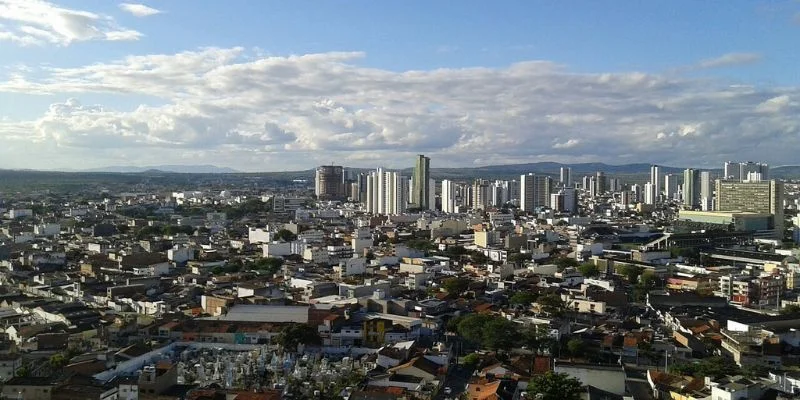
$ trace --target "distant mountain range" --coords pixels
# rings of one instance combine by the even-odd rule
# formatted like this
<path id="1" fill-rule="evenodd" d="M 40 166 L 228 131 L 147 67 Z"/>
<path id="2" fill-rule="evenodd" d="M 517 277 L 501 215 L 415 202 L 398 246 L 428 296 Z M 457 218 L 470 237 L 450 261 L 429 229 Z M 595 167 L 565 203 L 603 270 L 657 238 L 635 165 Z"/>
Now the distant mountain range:
<path id="1" fill-rule="evenodd" d="M 76 171 L 74 172 L 96 172 L 119 173 L 133 173 L 156 172 L 185 173 L 213 174 L 234 173 L 241 173 L 241 171 L 225 167 L 220 167 L 212 165 L 159 165 L 157 166 L 147 166 L 143 167 L 129 166 L 112 166 Z"/>
<path id="2" fill-rule="evenodd" d="M 520 175 L 529 173 L 546 174 L 557 177 L 561 167 L 570 167 L 573 180 L 579 180 L 582 176 L 594 174 L 600 170 L 610 176 L 625 177 L 627 181 L 635 182 L 649 179 L 649 175 L 651 164 L 643 163 L 612 165 L 601 163 L 589 163 L 567 164 L 551 162 L 484 166 L 468 168 L 431 168 L 431 177 L 437 179 L 465 180 L 478 178 L 485 179 L 518 179 Z M 200 174 L 204 175 L 223 174 L 231 174 L 254 175 L 281 180 L 302 179 L 313 181 L 316 169 L 274 172 L 243 172 L 230 168 L 211 165 L 160 165 L 143 167 L 127 166 L 113 166 L 77 171 L 62 171 L 61 174 L 93 174 L 97 173 L 124 174 Z M 770 168 L 770 177 L 778 179 L 800 179 L 800 166 L 781 166 Z M 684 167 L 661 166 L 662 174 L 682 174 Z M 374 169 L 345 167 L 354 173 L 374 171 Z M 711 171 L 714 177 L 722 175 L 722 169 L 699 169 Z M 412 173 L 414 168 L 406 168 L 401 171 L 409 177 Z M 46 171 L 16 170 L 22 173 L 26 172 L 33 173 Z"/>

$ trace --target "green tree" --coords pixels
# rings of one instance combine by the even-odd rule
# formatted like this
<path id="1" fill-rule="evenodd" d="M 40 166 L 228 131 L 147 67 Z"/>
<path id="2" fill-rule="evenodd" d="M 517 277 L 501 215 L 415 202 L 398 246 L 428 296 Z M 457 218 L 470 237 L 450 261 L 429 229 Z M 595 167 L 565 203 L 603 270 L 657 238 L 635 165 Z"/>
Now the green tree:
<path id="1" fill-rule="evenodd" d="M 566 374 L 549 371 L 542 375 L 537 375 L 532 378 L 528 386 L 528 391 L 533 393 L 533 398 L 545 400 L 579 400 L 583 391 L 581 382 L 578 379 L 570 377 Z"/>
<path id="2" fill-rule="evenodd" d="M 571 267 L 575 268 L 579 266 L 579 265 L 576 259 L 568 257 L 559 257 L 552 262 L 556 265 L 559 272 Z"/>
<path id="3" fill-rule="evenodd" d="M 27 366 L 23 366 L 19 368 L 18 368 L 16 372 L 15 373 L 16 376 L 21 377 L 26 377 L 30 376 L 31 371 L 30 370 Z"/>
<path id="4" fill-rule="evenodd" d="M 287 242 L 289 242 L 297 240 L 297 235 L 290 231 L 286 229 L 280 229 L 275 235 L 275 240 L 281 240 Z"/>
<path id="5" fill-rule="evenodd" d="M 482 252 L 478 251 L 475 251 L 471 252 L 470 257 L 473 263 L 480 264 L 485 264 L 489 262 L 489 258 Z"/>
<path id="6" fill-rule="evenodd" d="M 477 367 L 480 362 L 480 356 L 475 353 L 471 353 L 469 354 L 463 358 L 463 364 L 466 366 L 473 368 Z"/>
<path id="7" fill-rule="evenodd" d="M 468 289 L 470 283 L 470 279 L 459 277 L 454 277 L 446 279 L 443 283 L 443 286 L 448 293 L 454 295 L 459 296 Z"/>
<path id="8" fill-rule="evenodd" d="M 515 305 L 522 305 L 529 306 L 537 299 L 538 295 L 535 293 L 528 291 L 521 291 L 514 293 L 509 300 L 510 304 Z"/>
<path id="9" fill-rule="evenodd" d="M 575 337 L 569 340 L 567 344 L 567 349 L 572 357 L 579 357 L 583 355 L 586 349 L 585 342 L 580 338 Z"/>
<path id="10" fill-rule="evenodd" d="M 457 332 L 463 339 L 477 345 L 481 345 L 483 340 L 483 328 L 491 317 L 484 314 L 471 314 L 459 320 L 457 324 Z"/>
<path id="11" fill-rule="evenodd" d="M 404 244 L 409 248 L 425 252 L 426 254 L 437 247 L 432 241 L 426 239 L 418 238 L 413 239 L 407 240 Z"/>
<path id="12" fill-rule="evenodd" d="M 508 260 L 513 263 L 520 266 L 524 264 L 532 259 L 532 255 L 529 253 L 514 253 L 508 257 Z"/>
<path id="13" fill-rule="evenodd" d="M 276 338 L 276 343 L 291 351 L 295 350 L 299 344 L 310 345 L 318 345 L 322 343 L 321 339 L 316 328 L 310 326 L 305 324 L 291 324 L 284 327 Z"/>
<path id="14" fill-rule="evenodd" d="M 583 263 L 578 267 L 578 271 L 585 277 L 594 277 L 599 275 L 600 274 L 600 270 L 599 269 L 595 264 L 591 263 Z"/>
<path id="15" fill-rule="evenodd" d="M 520 329 L 519 333 L 520 341 L 520 345 L 524 346 L 533 351 L 543 351 L 550 348 L 552 354 L 555 346 L 557 343 L 554 338 L 550 334 L 549 329 L 546 325 L 540 326 L 536 325 L 532 325 L 527 327 Z"/>
<path id="16" fill-rule="evenodd" d="M 787 315 L 787 314 L 791 314 L 800 313 L 800 305 L 794 304 L 790 304 L 780 310 L 780 314 Z"/>
<path id="17" fill-rule="evenodd" d="M 54 369 L 58 369 L 62 368 L 68 364 L 69 360 L 64 353 L 56 353 L 50 357 L 49 362 L 50 366 Z"/>
<path id="18" fill-rule="evenodd" d="M 550 315 L 557 317 L 561 316 L 566 312 L 567 306 L 563 299 L 559 295 L 555 293 L 549 293 L 539 297 L 536 301 L 541 307 L 542 311 Z"/>
<path id="19" fill-rule="evenodd" d="M 615 272 L 620 275 L 626 278 L 630 283 L 636 283 L 638 280 L 639 274 L 640 276 L 642 272 L 642 268 L 638 266 L 627 264 L 617 264 L 615 267 Z"/>
<path id="20" fill-rule="evenodd" d="M 484 327 L 482 341 L 483 347 L 493 350 L 510 350 L 516 343 L 518 336 L 517 324 L 507 319 L 500 317 L 493 317 L 488 320 Z"/>
<path id="21" fill-rule="evenodd" d="M 244 268 L 247 270 L 262 271 L 269 275 L 277 273 L 280 269 L 284 263 L 283 259 L 272 257 L 268 257 L 259 259 L 253 263 L 248 264 Z"/>

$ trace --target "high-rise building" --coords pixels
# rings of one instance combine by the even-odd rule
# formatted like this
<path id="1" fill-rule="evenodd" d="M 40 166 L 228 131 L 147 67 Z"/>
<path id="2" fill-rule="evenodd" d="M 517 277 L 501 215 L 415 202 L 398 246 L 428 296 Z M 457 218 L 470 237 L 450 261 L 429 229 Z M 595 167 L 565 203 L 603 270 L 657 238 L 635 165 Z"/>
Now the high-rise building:
<path id="1" fill-rule="evenodd" d="M 442 188 L 441 195 L 442 211 L 445 213 L 455 213 L 457 204 L 456 197 L 456 186 L 454 182 L 449 180 L 444 180 L 441 182 Z"/>
<path id="2" fill-rule="evenodd" d="M 563 212 L 574 213 L 577 209 L 576 192 L 574 188 L 566 187 L 558 190 L 558 193 L 554 193 L 550 195 L 550 206 L 554 211 Z"/>
<path id="3" fill-rule="evenodd" d="M 769 214 L 773 214 L 773 222 L 772 226 L 775 230 L 775 238 L 783 238 L 784 216 L 784 207 L 783 202 L 784 194 L 783 183 L 774 180 L 757 182 L 741 182 L 716 180 L 716 196 L 715 211 L 740 211 Z"/>
<path id="4" fill-rule="evenodd" d="M 476 179 L 473 184 L 472 195 L 473 200 L 472 203 L 472 208 L 478 210 L 476 209 L 484 210 L 490 207 L 491 199 L 491 192 L 490 190 L 491 186 L 488 180 Z"/>
<path id="5" fill-rule="evenodd" d="M 409 182 L 408 178 L 402 176 L 399 172 L 387 171 L 381 168 L 367 176 L 367 191 L 365 204 L 367 211 L 377 215 L 395 215 L 405 213 L 408 202 Z"/>
<path id="6" fill-rule="evenodd" d="M 564 187 L 571 187 L 572 185 L 571 172 L 571 168 L 569 167 L 562 167 L 560 168 L 559 183 Z"/>
<path id="7" fill-rule="evenodd" d="M 686 209 L 693 209 L 700 208 L 700 198 L 701 200 L 700 191 L 701 184 L 700 177 L 700 172 L 694 169 L 691 168 L 684 170 L 683 193 L 683 204 Z"/>
<path id="8" fill-rule="evenodd" d="M 321 166 L 316 169 L 315 180 L 315 194 L 319 200 L 341 200 L 346 199 L 347 195 L 345 190 L 345 186 L 343 182 L 344 170 L 342 166 L 334 166 Z"/>
<path id="9" fill-rule="evenodd" d="M 740 180 L 740 163 L 731 161 L 725 161 L 724 166 L 723 179 L 728 180 L 732 180 L 736 181 Z"/>
<path id="10" fill-rule="evenodd" d="M 596 191 L 596 195 L 599 196 L 605 194 L 608 190 L 608 183 L 607 178 L 604 173 L 605 172 L 597 171 L 595 179 Z"/>
<path id="11" fill-rule="evenodd" d="M 706 211 L 712 210 L 713 200 L 713 193 L 712 188 L 711 173 L 708 171 L 702 171 L 700 174 L 700 194 L 701 210 Z"/>
<path id="12" fill-rule="evenodd" d="M 644 196 L 644 203 L 648 205 L 652 205 L 656 204 L 655 195 L 655 190 L 653 185 L 650 181 L 644 185 L 643 192 Z"/>
<path id="13" fill-rule="evenodd" d="M 678 176 L 674 174 L 665 174 L 664 177 L 664 189 L 665 197 L 668 201 L 674 199 L 675 195 L 678 191 Z"/>
<path id="14" fill-rule="evenodd" d="M 430 182 L 430 159 L 422 155 L 418 155 L 416 161 L 413 176 L 413 192 L 411 198 L 411 202 L 417 207 L 424 209 L 430 209 L 432 205 L 430 203 L 430 195 L 431 191 Z"/>
<path id="15" fill-rule="evenodd" d="M 748 181 L 769 180 L 769 168 L 768 164 L 751 162 L 737 162 L 729 161 L 724 163 L 724 174 L 723 179 L 733 181 Z"/>
<path id="16" fill-rule="evenodd" d="M 631 202 L 636 203 L 638 203 L 642 201 L 642 188 L 641 186 L 637 184 L 633 184 L 631 187 Z"/>
<path id="17" fill-rule="evenodd" d="M 531 173 L 527 175 L 521 175 L 520 182 L 520 209 L 523 211 L 531 212 L 538 207 L 544 207 L 548 205 L 550 199 L 551 189 L 551 178 L 544 175 L 536 175 Z"/>
<path id="18" fill-rule="evenodd" d="M 650 176 L 651 190 L 653 193 L 651 194 L 653 201 L 652 203 L 646 203 L 649 204 L 656 204 L 659 200 L 662 192 L 662 188 L 661 169 L 658 165 L 652 165 L 650 171 Z"/>

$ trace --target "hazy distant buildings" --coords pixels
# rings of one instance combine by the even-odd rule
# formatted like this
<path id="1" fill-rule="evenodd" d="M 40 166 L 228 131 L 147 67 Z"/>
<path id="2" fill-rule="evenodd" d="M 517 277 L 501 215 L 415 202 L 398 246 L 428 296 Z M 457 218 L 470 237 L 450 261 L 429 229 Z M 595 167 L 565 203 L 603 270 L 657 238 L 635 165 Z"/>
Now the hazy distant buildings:
<path id="1" fill-rule="evenodd" d="M 430 171 L 430 159 L 422 155 L 418 155 L 416 161 L 413 176 L 413 192 L 411 198 L 411 202 L 417 207 L 424 209 L 430 209 L 436 204 L 431 204 L 430 200 L 431 196 Z"/>
<path id="2" fill-rule="evenodd" d="M 341 200 L 346 199 L 347 195 L 344 183 L 344 170 L 342 166 L 321 166 L 317 168 L 315 176 L 315 193 L 318 199 L 323 200 Z"/>
<path id="3" fill-rule="evenodd" d="M 729 161 L 724 163 L 724 179 L 731 181 L 744 181 L 753 180 L 751 181 L 765 180 L 769 180 L 769 166 L 763 163 L 745 162 L 737 162 Z"/>
<path id="4" fill-rule="evenodd" d="M 595 178 L 595 196 L 600 196 L 609 191 L 607 178 L 604 173 L 605 172 L 597 171 Z"/>

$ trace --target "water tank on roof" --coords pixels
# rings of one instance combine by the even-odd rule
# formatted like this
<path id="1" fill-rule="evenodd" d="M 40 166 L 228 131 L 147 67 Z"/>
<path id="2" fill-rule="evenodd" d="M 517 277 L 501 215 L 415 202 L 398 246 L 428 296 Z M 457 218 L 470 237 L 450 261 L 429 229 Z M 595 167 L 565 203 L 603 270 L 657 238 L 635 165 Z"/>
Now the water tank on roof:
<path id="1" fill-rule="evenodd" d="M 373 298 L 377 300 L 382 300 L 386 298 L 386 294 L 384 290 L 382 289 L 376 289 L 373 294 Z"/>

